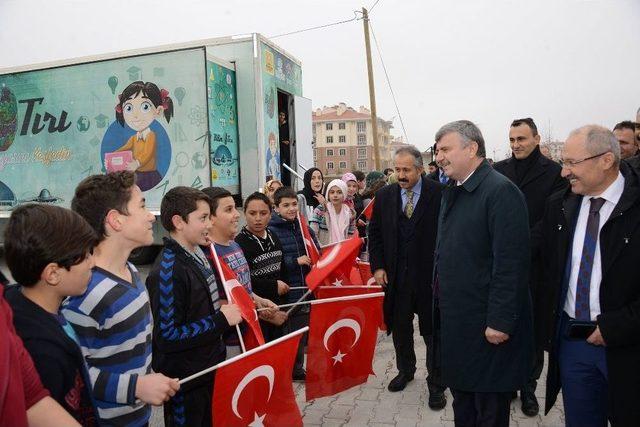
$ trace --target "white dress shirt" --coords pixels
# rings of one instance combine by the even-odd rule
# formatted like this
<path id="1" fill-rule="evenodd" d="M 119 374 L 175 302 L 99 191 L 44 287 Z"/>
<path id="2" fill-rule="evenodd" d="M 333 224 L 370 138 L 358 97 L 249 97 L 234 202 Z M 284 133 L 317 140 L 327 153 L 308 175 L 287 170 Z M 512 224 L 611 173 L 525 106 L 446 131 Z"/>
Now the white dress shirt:
<path id="1" fill-rule="evenodd" d="M 589 296 L 589 303 L 591 320 L 595 321 L 600 312 L 599 289 L 602 278 L 602 270 L 600 244 L 599 235 L 602 228 L 610 216 L 622 195 L 625 181 L 623 176 L 619 173 L 616 179 L 604 192 L 597 196 L 584 196 L 582 200 L 574 234 L 572 246 L 571 271 L 567 296 L 565 301 L 564 310 L 570 318 L 575 318 L 575 309 L 577 280 L 579 272 L 586 229 L 590 205 L 590 199 L 599 197 L 606 200 L 599 211 L 600 216 L 598 234 L 590 281 Z"/>

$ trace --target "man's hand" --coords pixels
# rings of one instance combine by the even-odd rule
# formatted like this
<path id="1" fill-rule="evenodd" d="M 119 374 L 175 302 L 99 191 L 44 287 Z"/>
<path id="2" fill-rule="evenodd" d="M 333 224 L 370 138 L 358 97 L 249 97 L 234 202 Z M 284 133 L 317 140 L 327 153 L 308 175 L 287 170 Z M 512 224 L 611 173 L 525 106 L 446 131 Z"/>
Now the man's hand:
<path id="1" fill-rule="evenodd" d="M 376 282 L 377 285 L 382 286 L 386 286 L 388 282 L 386 271 L 383 269 L 377 269 L 374 273 L 374 278 Z"/>
<path id="2" fill-rule="evenodd" d="M 492 344 L 497 345 L 507 341 L 509 339 L 509 335 L 505 333 L 496 330 L 489 327 L 487 327 L 485 331 L 485 336 L 487 340 L 488 341 Z"/>
<path id="3" fill-rule="evenodd" d="M 280 280 L 277 280 L 277 291 L 278 295 L 283 295 L 289 292 L 289 285 L 288 285 L 284 282 Z"/>
<path id="4" fill-rule="evenodd" d="M 162 374 L 158 373 L 149 374 L 138 376 L 136 387 L 135 397 L 148 404 L 157 406 L 161 405 L 175 395 L 180 387 L 178 379 L 169 378 Z"/>
<path id="5" fill-rule="evenodd" d="M 606 344 L 602 336 L 598 326 L 592 334 L 587 338 L 587 342 L 593 345 L 600 346 L 606 346 Z"/>
<path id="6" fill-rule="evenodd" d="M 263 312 L 260 313 L 260 318 L 268 322 L 277 326 L 281 326 L 287 319 L 288 317 L 285 311 L 279 310 L 274 313 L 271 317 L 267 318 L 263 318 L 262 315 Z"/>
<path id="7" fill-rule="evenodd" d="M 305 265 L 309 266 L 311 265 L 311 261 L 309 257 L 306 255 L 304 255 L 297 258 L 297 262 L 299 266 Z"/>
<path id="8" fill-rule="evenodd" d="M 282 140 L 281 142 L 286 145 L 288 145 L 291 143 L 287 140 Z"/>
<path id="9" fill-rule="evenodd" d="M 230 326 L 234 326 L 242 322 L 241 312 L 239 308 L 236 304 L 225 304 L 220 306 L 220 310 L 224 315 L 226 319 Z"/>

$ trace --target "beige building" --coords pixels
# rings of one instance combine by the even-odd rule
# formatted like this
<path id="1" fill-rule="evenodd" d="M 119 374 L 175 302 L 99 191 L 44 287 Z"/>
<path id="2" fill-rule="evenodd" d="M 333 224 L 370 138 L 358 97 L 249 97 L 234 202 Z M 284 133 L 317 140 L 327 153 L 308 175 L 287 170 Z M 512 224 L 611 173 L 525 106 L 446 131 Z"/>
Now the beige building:
<path id="1" fill-rule="evenodd" d="M 360 170 L 366 173 L 375 169 L 370 110 L 362 106 L 357 111 L 343 103 L 330 107 L 318 108 L 313 114 L 313 147 L 314 163 L 323 173 L 328 178 L 340 177 L 343 173 L 355 170 Z M 381 170 L 391 165 L 391 142 L 393 138 L 390 132 L 393 126 L 391 121 L 386 121 L 378 118 L 377 122 L 381 165 Z"/>

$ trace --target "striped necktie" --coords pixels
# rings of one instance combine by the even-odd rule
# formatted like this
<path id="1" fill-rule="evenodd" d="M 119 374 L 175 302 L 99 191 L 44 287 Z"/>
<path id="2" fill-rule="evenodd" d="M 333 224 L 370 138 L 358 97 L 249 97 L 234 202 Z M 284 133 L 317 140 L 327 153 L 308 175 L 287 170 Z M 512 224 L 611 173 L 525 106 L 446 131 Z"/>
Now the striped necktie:
<path id="1" fill-rule="evenodd" d="M 576 290 L 575 319 L 591 321 L 590 308 L 590 284 L 594 258 L 599 232 L 599 222 L 600 218 L 599 211 L 606 200 L 602 198 L 591 198 L 589 211 L 585 234 L 581 259 L 577 281 Z"/>

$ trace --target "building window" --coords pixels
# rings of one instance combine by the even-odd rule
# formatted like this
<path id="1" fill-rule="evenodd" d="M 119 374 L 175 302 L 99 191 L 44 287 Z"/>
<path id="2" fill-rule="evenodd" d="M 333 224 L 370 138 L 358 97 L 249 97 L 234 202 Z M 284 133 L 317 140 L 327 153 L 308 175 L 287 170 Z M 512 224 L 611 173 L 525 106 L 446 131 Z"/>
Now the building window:
<path id="1" fill-rule="evenodd" d="M 339 155 L 341 156 L 345 156 L 346 154 L 346 149 L 339 149 Z"/>
<path id="2" fill-rule="evenodd" d="M 366 122 L 357 122 L 357 132 L 360 133 L 366 132 Z"/>
<path id="3" fill-rule="evenodd" d="M 315 146 L 316 142 L 316 139 L 315 134 L 312 138 L 312 146 Z"/>
<path id="4" fill-rule="evenodd" d="M 359 159 L 366 159 L 367 155 L 367 149 L 365 148 L 358 148 L 357 153 Z"/>
<path id="5" fill-rule="evenodd" d="M 316 133 L 316 124 L 313 124 L 312 127 L 312 132 L 314 136 Z"/>
<path id="6" fill-rule="evenodd" d="M 358 139 L 357 141 L 358 145 L 366 145 L 366 135 L 364 134 L 360 134 L 358 135 Z"/>
<path id="7" fill-rule="evenodd" d="M 367 162 L 365 161 L 358 161 L 357 164 L 359 170 L 364 171 L 367 169 Z"/>
<path id="8" fill-rule="evenodd" d="M 327 136 L 326 138 L 326 142 L 329 143 L 333 143 L 333 136 Z"/>
<path id="9" fill-rule="evenodd" d="M 327 149 L 326 151 L 326 155 L 329 156 L 333 156 L 334 154 L 334 150 L 332 149 Z"/>
<path id="10" fill-rule="evenodd" d="M 327 169 L 332 170 L 334 169 L 334 163 L 332 162 L 327 162 Z"/>
<path id="11" fill-rule="evenodd" d="M 339 125 L 339 130 L 345 130 L 346 126 L 344 122 L 340 122 Z"/>
<path id="12" fill-rule="evenodd" d="M 342 169 L 346 169 L 347 165 L 348 164 L 344 161 L 340 161 L 342 162 L 339 162 L 339 168 Z"/>
<path id="13" fill-rule="evenodd" d="M 333 124 L 331 123 L 326 123 L 326 130 L 333 130 Z"/>
<path id="14" fill-rule="evenodd" d="M 339 143 L 346 143 L 346 136 L 344 135 L 340 135 L 339 138 Z"/>

